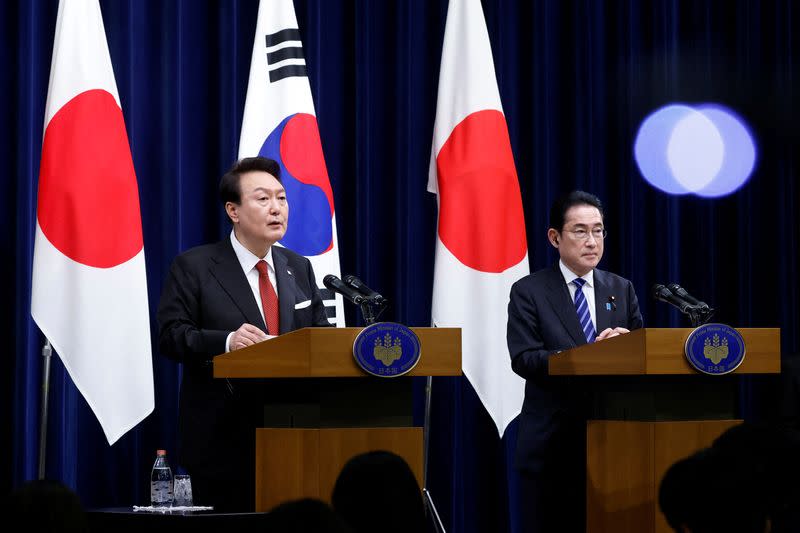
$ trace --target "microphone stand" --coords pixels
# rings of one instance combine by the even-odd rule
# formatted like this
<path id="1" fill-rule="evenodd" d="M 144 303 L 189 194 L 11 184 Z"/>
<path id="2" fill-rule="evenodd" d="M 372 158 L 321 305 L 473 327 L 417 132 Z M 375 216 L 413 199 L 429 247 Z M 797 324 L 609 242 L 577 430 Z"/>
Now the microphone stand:
<path id="1" fill-rule="evenodd" d="M 689 318 L 692 325 L 692 327 L 696 328 L 708 322 L 713 315 L 715 310 L 711 308 L 707 307 L 695 307 L 687 309 L 686 314 Z"/>
<path id="2" fill-rule="evenodd" d="M 382 299 L 377 303 L 374 298 L 367 298 L 365 297 L 359 305 L 364 321 L 368 325 L 372 325 L 387 307 L 388 303 L 387 299 Z"/>

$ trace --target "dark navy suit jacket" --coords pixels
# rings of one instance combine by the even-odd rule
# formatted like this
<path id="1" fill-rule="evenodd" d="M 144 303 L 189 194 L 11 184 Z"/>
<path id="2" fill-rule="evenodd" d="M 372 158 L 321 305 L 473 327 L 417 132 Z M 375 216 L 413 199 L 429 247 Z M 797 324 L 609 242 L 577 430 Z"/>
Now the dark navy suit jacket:
<path id="1" fill-rule="evenodd" d="M 562 448 L 561 432 L 570 423 L 581 420 L 585 412 L 587 399 L 584 392 L 573 379 L 548 376 L 548 360 L 558 352 L 584 344 L 586 340 L 565 280 L 557 264 L 524 277 L 512 286 L 508 311 L 507 341 L 513 370 L 526 380 L 525 396 L 519 423 L 516 462 L 518 468 L 531 472 L 540 471 Z M 630 281 L 609 272 L 594 269 L 594 282 L 596 313 L 596 327 L 598 334 L 606 328 L 623 327 L 631 330 L 641 328 L 643 323 L 634 289 Z M 614 296 L 612 310 L 606 307 Z"/>
<path id="2" fill-rule="evenodd" d="M 178 256 L 174 261 L 163 289 L 157 316 L 159 327 L 159 347 L 162 354 L 185 364 L 180 393 L 179 446 L 180 461 L 187 469 L 213 476 L 226 476 L 231 468 L 229 458 L 247 454 L 254 436 L 252 429 L 258 408 L 253 397 L 243 393 L 248 389 L 242 384 L 213 378 L 211 361 L 215 355 L 224 353 L 227 336 L 247 322 L 267 332 L 267 328 L 229 238 L 217 243 L 194 248 Z M 285 248 L 273 246 L 272 253 L 276 276 L 280 318 L 279 329 L 281 334 L 309 326 L 330 326 L 310 262 L 305 258 Z M 246 461 L 240 468 L 248 468 Z"/>

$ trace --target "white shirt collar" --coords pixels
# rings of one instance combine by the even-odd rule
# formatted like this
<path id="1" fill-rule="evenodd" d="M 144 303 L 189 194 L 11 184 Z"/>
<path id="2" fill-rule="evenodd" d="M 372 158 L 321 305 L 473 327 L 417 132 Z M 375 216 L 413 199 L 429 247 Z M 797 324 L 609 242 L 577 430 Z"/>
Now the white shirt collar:
<path id="1" fill-rule="evenodd" d="M 565 265 L 561 259 L 559 261 L 559 266 L 567 285 L 573 282 L 576 278 L 580 277 L 585 280 L 587 285 L 593 288 L 593 275 L 594 271 L 593 269 L 584 276 L 579 276 L 573 272 Z"/>
<path id="2" fill-rule="evenodd" d="M 235 232 L 232 230 L 230 234 L 230 238 L 233 249 L 242 268 L 245 273 L 250 272 L 256 265 L 262 259 L 266 261 L 270 270 L 275 272 L 272 254 L 272 250 L 271 246 L 263 258 L 258 257 L 242 245 L 235 236 Z"/>

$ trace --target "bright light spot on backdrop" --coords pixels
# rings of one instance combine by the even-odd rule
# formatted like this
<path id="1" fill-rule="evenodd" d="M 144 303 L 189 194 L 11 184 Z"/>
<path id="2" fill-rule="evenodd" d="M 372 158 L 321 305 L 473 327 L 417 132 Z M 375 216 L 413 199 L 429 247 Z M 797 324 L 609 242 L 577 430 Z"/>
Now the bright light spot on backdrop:
<path id="1" fill-rule="evenodd" d="M 755 143 L 744 120 L 731 110 L 721 105 L 709 104 L 691 106 L 675 104 L 663 107 L 654 112 L 643 121 L 638 131 L 634 147 L 634 153 L 637 164 L 644 179 L 657 188 L 669 194 L 679 195 L 691 193 L 703 197 L 719 197 L 733 193 L 746 183 L 755 167 L 756 155 Z"/>

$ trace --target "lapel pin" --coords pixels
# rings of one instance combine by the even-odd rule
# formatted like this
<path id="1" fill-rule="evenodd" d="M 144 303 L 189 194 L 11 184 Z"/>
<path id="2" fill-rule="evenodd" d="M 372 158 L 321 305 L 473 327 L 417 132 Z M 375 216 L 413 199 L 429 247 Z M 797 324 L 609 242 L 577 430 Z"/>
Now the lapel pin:
<path id="1" fill-rule="evenodd" d="M 606 304 L 606 310 L 611 311 L 616 311 L 617 307 L 616 306 L 615 300 L 615 296 L 610 296 L 608 297 L 608 301 Z"/>

